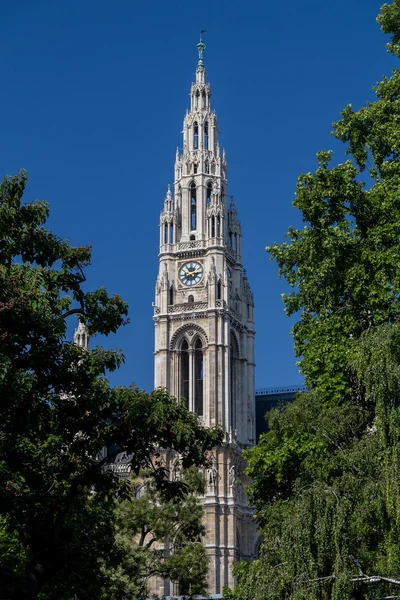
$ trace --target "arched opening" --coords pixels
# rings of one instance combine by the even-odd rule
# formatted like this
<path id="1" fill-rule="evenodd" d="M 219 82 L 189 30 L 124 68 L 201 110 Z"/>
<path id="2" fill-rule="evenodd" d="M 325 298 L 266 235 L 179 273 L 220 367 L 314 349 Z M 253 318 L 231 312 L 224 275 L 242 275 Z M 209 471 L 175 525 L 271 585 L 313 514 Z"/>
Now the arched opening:
<path id="1" fill-rule="evenodd" d="M 229 236 L 228 234 L 229 241 L 229 245 L 232 247 L 233 246 L 232 231 L 229 230 Z"/>
<path id="2" fill-rule="evenodd" d="M 206 202 L 208 206 L 211 202 L 212 188 L 212 183 L 210 182 L 207 183 L 206 192 Z"/>
<path id="3" fill-rule="evenodd" d="M 208 150 L 209 140 L 209 130 L 208 121 L 206 121 L 204 125 L 204 149 L 207 150 Z"/>
<path id="4" fill-rule="evenodd" d="M 214 238 L 215 236 L 215 218 L 213 215 L 211 218 L 211 237 Z"/>
<path id="5" fill-rule="evenodd" d="M 196 211 L 197 207 L 196 196 L 196 184 L 192 181 L 190 188 L 190 196 L 191 200 L 190 201 L 191 208 L 190 212 L 191 216 L 191 230 L 196 230 Z"/>
<path id="6" fill-rule="evenodd" d="M 217 217 L 217 237 L 220 237 L 221 233 L 221 219 L 219 214 Z"/>
<path id="7" fill-rule="evenodd" d="M 174 302 L 174 290 L 173 285 L 171 285 L 169 291 L 169 303 L 171 306 Z"/>
<path id="8" fill-rule="evenodd" d="M 193 131 L 193 146 L 196 151 L 198 148 L 198 123 L 196 122 L 194 122 Z"/>
<path id="9" fill-rule="evenodd" d="M 200 95 L 199 90 L 196 91 L 195 102 L 195 108 L 198 109 L 199 99 Z"/>
<path id="10" fill-rule="evenodd" d="M 203 356 L 202 343 L 200 339 L 197 339 L 195 346 L 194 361 L 195 387 L 195 396 L 194 409 L 197 414 L 201 416 L 203 415 Z"/>
<path id="11" fill-rule="evenodd" d="M 222 299 L 222 291 L 221 280 L 219 280 L 217 284 L 216 293 L 216 297 L 218 300 Z"/>
<path id="12" fill-rule="evenodd" d="M 170 223 L 169 234 L 169 243 L 172 244 L 173 244 L 173 238 L 174 226 L 172 222 Z"/>
<path id="13" fill-rule="evenodd" d="M 169 223 L 165 222 L 164 229 L 164 243 L 167 244 L 168 244 L 169 238 L 168 224 Z"/>
<path id="14" fill-rule="evenodd" d="M 205 109 L 206 107 L 206 95 L 204 90 L 203 89 L 202 96 L 202 108 Z"/>
<path id="15" fill-rule="evenodd" d="M 194 303 L 194 297 L 193 295 L 189 295 L 188 298 L 188 303 Z"/>
<path id="16" fill-rule="evenodd" d="M 198 163 L 196 162 L 194 162 L 194 174 L 197 174 L 198 170 Z"/>
<path id="17" fill-rule="evenodd" d="M 238 372 L 238 359 L 239 357 L 237 340 L 231 331 L 230 340 L 230 401 L 231 423 L 232 430 L 235 431 L 236 427 L 236 398 L 237 394 Z"/>
<path id="18" fill-rule="evenodd" d="M 189 239 L 191 240 L 189 241 L 195 241 L 196 237 L 195 239 L 195 235 L 191 234 Z"/>
<path id="19" fill-rule="evenodd" d="M 187 340 L 183 340 L 181 347 L 181 395 L 185 400 L 186 407 L 189 408 L 189 348 Z"/>

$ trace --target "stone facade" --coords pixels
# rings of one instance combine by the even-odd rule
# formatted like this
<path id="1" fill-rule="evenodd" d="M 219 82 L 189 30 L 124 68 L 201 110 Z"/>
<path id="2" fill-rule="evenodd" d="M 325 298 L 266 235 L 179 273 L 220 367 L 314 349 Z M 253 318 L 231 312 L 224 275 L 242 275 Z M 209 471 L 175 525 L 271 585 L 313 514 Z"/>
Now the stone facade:
<path id="1" fill-rule="evenodd" d="M 156 285 L 154 308 L 155 336 L 155 387 L 165 387 L 175 397 L 184 397 L 189 409 L 199 414 L 207 427 L 222 426 L 226 433 L 225 443 L 213 453 L 212 464 L 207 471 L 207 492 L 204 498 L 206 533 L 204 541 L 210 557 L 209 594 L 220 594 L 224 585 L 235 586 L 231 570 L 234 560 L 251 560 L 256 555 L 256 530 L 243 488 L 244 483 L 242 450 L 255 443 L 254 320 L 254 300 L 242 262 L 242 239 L 241 228 L 233 198 L 228 196 L 227 164 L 225 151 L 220 152 L 217 115 L 210 107 L 211 91 L 206 79 L 202 56 L 205 45 L 200 41 L 196 80 L 191 87 L 191 107 L 184 117 L 183 132 L 183 151 L 176 151 L 174 193 L 168 188 L 160 218 L 160 238 L 159 269 Z M 168 582 L 157 581 L 154 591 L 161 595 L 177 593 Z"/>

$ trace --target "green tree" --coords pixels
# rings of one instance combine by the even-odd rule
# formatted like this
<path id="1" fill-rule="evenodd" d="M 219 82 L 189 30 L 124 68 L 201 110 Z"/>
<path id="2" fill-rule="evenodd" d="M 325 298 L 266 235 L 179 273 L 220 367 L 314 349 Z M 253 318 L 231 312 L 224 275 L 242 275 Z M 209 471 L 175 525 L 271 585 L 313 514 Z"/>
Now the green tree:
<path id="1" fill-rule="evenodd" d="M 333 167 L 331 152 L 319 152 L 317 171 L 299 176 L 294 205 L 301 211 L 305 225 L 301 231 L 290 227 L 287 242 L 269 247 L 268 251 L 278 264 L 280 273 L 294 290 L 283 298 L 288 316 L 299 314 L 299 321 L 293 326 L 294 348 L 310 391 L 297 397 L 294 404 L 271 411 L 269 417 L 270 431 L 261 438 L 259 445 L 247 453 L 250 476 L 255 480 L 249 494 L 256 507 L 263 538 L 261 557 L 252 564 L 237 566 L 238 588 L 226 595 L 239 599 L 348 600 L 375 596 L 380 598 L 399 594 L 400 578 L 399 516 L 400 512 L 399 475 L 399 423 L 400 229 L 400 72 L 394 69 L 392 77 L 383 79 L 375 88 L 376 100 L 357 111 L 347 105 L 333 131 L 336 138 L 346 144 L 350 159 Z M 400 57 L 400 0 L 395 0 L 391 5 L 383 5 L 378 20 L 383 31 L 393 36 L 387 50 Z"/>
<path id="2" fill-rule="evenodd" d="M 187 487 L 180 496 L 166 500 L 154 484 L 152 472 L 142 473 L 140 478 L 133 481 L 133 500 L 127 500 L 118 505 L 116 511 L 116 547 L 120 555 L 120 560 L 117 566 L 106 568 L 108 583 L 103 597 L 108 600 L 130 600 L 134 598 L 147 598 L 149 594 L 148 582 L 151 577 L 156 576 L 170 580 L 176 584 L 180 594 L 189 595 L 206 594 L 207 584 L 208 559 L 200 537 L 205 533 L 202 521 L 204 510 L 198 495 L 204 493 L 204 474 L 192 468 L 182 472 L 182 482 Z"/>
<path id="3" fill-rule="evenodd" d="M 74 346 L 66 338 L 67 318 L 75 314 L 87 325 L 91 336 L 114 333 L 126 321 L 127 306 L 118 295 L 110 297 L 102 287 L 93 292 L 84 291 L 85 269 L 90 263 L 91 253 L 88 247 L 75 248 L 44 228 L 49 212 L 46 202 L 23 203 L 22 198 L 26 183 L 26 174 L 22 170 L 17 176 L 5 178 L 0 186 L 0 516 L 2 527 L 0 541 L 1 574 L 0 597 L 10 599 L 56 598 L 70 600 L 76 594 L 81 600 L 99 597 L 105 580 L 100 568 L 100 558 L 112 562 L 115 537 L 113 510 L 115 499 L 129 497 L 129 486 L 102 468 L 107 459 L 98 460 L 102 448 L 114 446 L 132 456 L 131 464 L 134 475 L 152 466 L 160 448 L 171 448 L 182 454 L 183 467 L 204 463 L 205 453 L 221 439 L 220 432 L 203 428 L 197 417 L 161 389 L 149 395 L 135 388 L 111 388 L 105 374 L 116 369 L 124 358 L 120 351 L 109 351 L 99 347 L 88 350 Z M 163 468 L 153 468 L 154 485 L 168 498 L 180 493 L 184 486 L 167 482 Z M 10 559 L 13 555 L 16 559 L 13 567 Z"/>

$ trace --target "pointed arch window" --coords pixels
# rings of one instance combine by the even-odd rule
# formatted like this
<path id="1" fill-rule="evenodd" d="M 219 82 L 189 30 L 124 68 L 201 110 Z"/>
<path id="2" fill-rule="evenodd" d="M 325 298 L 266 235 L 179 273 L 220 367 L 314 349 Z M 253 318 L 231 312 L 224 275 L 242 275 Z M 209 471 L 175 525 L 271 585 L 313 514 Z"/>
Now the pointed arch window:
<path id="1" fill-rule="evenodd" d="M 172 221 L 170 224 L 169 241 L 170 244 L 173 244 L 174 225 Z"/>
<path id="2" fill-rule="evenodd" d="M 194 409 L 197 414 L 201 416 L 203 415 L 203 354 L 202 343 L 200 339 L 197 339 L 195 346 L 194 359 L 195 391 L 195 396 Z"/>
<path id="3" fill-rule="evenodd" d="M 197 210 L 197 193 L 196 186 L 195 182 L 192 182 L 190 188 L 190 201 L 191 231 L 196 230 Z"/>
<path id="4" fill-rule="evenodd" d="M 219 214 L 217 217 L 217 234 L 216 232 L 217 237 L 220 237 L 221 233 L 221 219 Z"/>
<path id="5" fill-rule="evenodd" d="M 210 182 L 208 182 L 206 190 L 206 202 L 208 206 L 211 202 L 212 190 L 212 183 Z"/>
<path id="6" fill-rule="evenodd" d="M 193 131 L 193 146 L 196 151 L 198 148 L 198 131 L 199 133 L 198 123 L 196 122 L 194 122 Z"/>
<path id="7" fill-rule="evenodd" d="M 209 144 L 209 128 L 208 121 L 206 121 L 204 125 L 204 149 L 207 150 L 208 150 Z"/>
<path id="8" fill-rule="evenodd" d="M 235 338 L 231 332 L 230 349 L 230 400 L 231 422 L 231 427 L 234 432 L 236 428 L 236 406 L 237 390 L 239 373 L 238 370 L 238 349 L 237 342 Z"/>
<path id="9" fill-rule="evenodd" d="M 168 222 L 165 222 L 164 229 L 164 243 L 167 244 L 168 244 L 169 236 L 169 227 Z"/>
<path id="10" fill-rule="evenodd" d="M 211 218 L 211 237 L 214 238 L 215 236 L 215 218 L 213 215 Z"/>
<path id="11" fill-rule="evenodd" d="M 222 291 L 221 280 L 219 280 L 217 284 L 216 294 L 216 298 L 217 300 L 221 300 L 222 298 Z"/>
<path id="12" fill-rule="evenodd" d="M 189 348 L 187 340 L 183 340 L 181 347 L 181 395 L 185 400 L 186 407 L 189 408 Z"/>

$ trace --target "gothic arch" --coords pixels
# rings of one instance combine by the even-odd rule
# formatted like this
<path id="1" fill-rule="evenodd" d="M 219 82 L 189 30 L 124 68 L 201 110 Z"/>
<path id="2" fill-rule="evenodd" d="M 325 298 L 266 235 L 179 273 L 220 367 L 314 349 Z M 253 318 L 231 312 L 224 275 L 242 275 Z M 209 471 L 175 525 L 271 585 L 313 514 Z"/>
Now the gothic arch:
<path id="1" fill-rule="evenodd" d="M 198 341 L 200 341 L 202 350 L 204 351 L 205 347 L 204 345 L 204 341 L 201 335 L 197 332 L 193 335 L 191 342 L 191 347 L 195 348 Z"/>
<path id="2" fill-rule="evenodd" d="M 208 343 L 208 338 L 203 328 L 198 325 L 194 323 L 190 323 L 183 325 L 176 330 L 171 339 L 170 346 L 170 350 L 175 350 L 181 341 L 184 336 L 187 339 L 190 347 L 192 344 L 192 339 L 195 333 L 196 334 L 196 338 L 200 338 L 202 342 L 203 348 L 207 347 Z"/>
<path id="3" fill-rule="evenodd" d="M 230 342 L 232 345 L 236 355 L 235 358 L 239 359 L 240 357 L 240 346 L 238 338 L 236 333 L 232 328 L 230 331 Z"/>
<path id="4" fill-rule="evenodd" d="M 260 555 L 261 546 L 262 542 L 262 538 L 261 536 L 257 536 L 256 541 L 254 547 L 253 555 L 254 559 L 258 559 Z"/>

